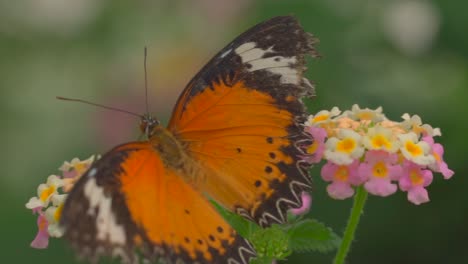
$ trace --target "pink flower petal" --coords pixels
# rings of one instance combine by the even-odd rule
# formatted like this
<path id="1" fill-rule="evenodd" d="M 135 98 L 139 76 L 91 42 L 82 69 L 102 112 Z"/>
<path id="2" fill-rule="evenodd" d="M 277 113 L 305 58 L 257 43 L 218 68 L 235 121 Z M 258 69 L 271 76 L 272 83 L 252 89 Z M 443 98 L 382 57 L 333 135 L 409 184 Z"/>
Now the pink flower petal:
<path id="1" fill-rule="evenodd" d="M 290 212 L 295 215 L 300 215 L 304 214 L 308 212 L 310 208 L 312 200 L 312 198 L 310 194 L 306 192 L 302 192 L 301 196 L 302 202 L 302 207 L 298 208 L 294 208 L 290 209 Z"/>
<path id="2" fill-rule="evenodd" d="M 389 153 L 385 151 L 381 150 L 371 150 L 366 153 L 365 158 L 365 162 L 370 163 L 375 163 L 381 161 L 386 162 L 384 163 L 395 164 L 398 160 L 398 156 L 394 153 Z"/>
<path id="3" fill-rule="evenodd" d="M 412 187 L 413 185 L 411 181 L 407 175 L 404 175 L 404 176 L 400 178 L 399 183 L 400 189 L 403 191 L 409 191 Z"/>
<path id="4" fill-rule="evenodd" d="M 421 170 L 422 175 L 424 179 L 424 183 L 423 186 L 425 187 L 429 186 L 432 183 L 433 177 L 432 171 L 428 170 Z"/>
<path id="5" fill-rule="evenodd" d="M 40 249 L 44 249 L 48 247 L 49 237 L 49 236 L 46 230 L 45 232 L 39 231 L 34 239 L 31 243 L 30 246 L 33 248 Z"/>
<path id="6" fill-rule="evenodd" d="M 439 159 L 436 159 L 437 165 L 435 169 L 436 172 L 441 172 L 444 177 L 444 179 L 449 179 L 453 176 L 454 172 L 448 168 L 448 166 L 444 160 L 443 161 L 444 150 L 442 145 L 440 144 L 433 144 L 432 147 L 433 151 L 437 156 L 438 154 Z"/>
<path id="7" fill-rule="evenodd" d="M 428 170 L 423 170 L 421 166 L 410 161 L 406 160 L 405 159 L 403 166 L 403 174 L 399 181 L 400 187 L 403 191 L 408 191 L 412 188 L 420 186 L 426 187 L 432 183 L 433 178 L 432 171 Z M 418 176 L 423 178 L 421 183 L 415 183 L 411 180 L 410 175 L 412 173 L 417 173 Z"/>
<path id="8" fill-rule="evenodd" d="M 306 127 L 306 131 L 310 134 L 311 134 L 315 145 L 316 144 L 317 144 L 315 152 L 310 155 L 308 155 L 302 158 L 307 162 L 312 164 L 320 162 L 322 160 L 325 150 L 325 140 L 327 136 L 326 130 L 322 128 L 316 127 Z"/>
<path id="9" fill-rule="evenodd" d="M 429 198 L 427 190 L 422 187 L 415 187 L 417 188 L 412 188 L 412 189 L 408 191 L 408 196 L 407 196 L 409 201 L 417 205 L 431 201 L 429 199 Z"/>
<path id="10" fill-rule="evenodd" d="M 361 177 L 365 180 L 370 180 L 376 178 L 373 170 L 376 163 L 380 162 L 384 163 L 387 170 L 387 174 L 381 176 L 385 176 L 385 179 L 389 178 L 391 180 L 398 180 L 402 174 L 402 170 L 400 165 L 396 165 L 399 157 L 395 154 L 380 150 L 374 151 L 376 150 L 371 150 L 366 153 L 365 161 L 361 164 L 358 170 Z"/>
<path id="11" fill-rule="evenodd" d="M 367 163 L 361 163 L 359 166 L 358 170 L 358 174 L 366 181 L 370 179 L 372 174 L 372 165 L 371 165 Z"/>
<path id="12" fill-rule="evenodd" d="M 397 190 L 397 186 L 396 184 L 392 184 L 390 180 L 388 179 L 379 179 L 373 178 L 364 184 L 365 189 L 370 193 L 377 196 L 385 197 L 390 195 L 396 192 Z"/>
<path id="13" fill-rule="evenodd" d="M 41 213 L 43 207 L 41 206 L 38 207 L 32 209 L 33 214 L 34 213 Z"/>
<path id="14" fill-rule="evenodd" d="M 307 127 L 306 130 L 308 132 L 312 135 L 314 139 L 318 141 L 322 141 L 323 142 L 327 136 L 327 133 L 325 129 L 324 128 L 316 127 L 310 126 L 312 127 Z"/>
<path id="15" fill-rule="evenodd" d="M 354 160 L 350 165 L 348 165 L 349 174 L 349 178 L 348 180 L 352 185 L 356 186 L 360 185 L 365 182 L 366 178 L 365 176 L 360 175 L 358 171 L 360 164 L 358 160 Z"/>
<path id="16" fill-rule="evenodd" d="M 322 167 L 321 171 L 321 175 L 323 180 L 326 181 L 333 181 L 334 179 L 334 175 L 337 169 L 338 169 L 338 165 L 335 164 L 330 161 L 329 161 Z"/>
<path id="17" fill-rule="evenodd" d="M 63 171 L 63 178 L 73 178 L 77 176 L 77 172 L 76 170 L 72 170 L 70 171 Z"/>
<path id="18" fill-rule="evenodd" d="M 349 183 L 335 181 L 327 186 L 327 191 L 330 197 L 340 200 L 346 199 L 353 196 L 354 194 L 354 190 L 350 185 Z"/>
<path id="19" fill-rule="evenodd" d="M 454 171 L 453 171 L 449 169 L 447 164 L 446 163 L 442 161 L 439 165 L 439 170 L 442 174 L 444 178 L 445 179 L 449 179 L 454 175 Z"/>
<path id="20" fill-rule="evenodd" d="M 30 246 L 37 249 L 44 249 L 48 247 L 49 238 L 48 229 L 48 223 L 44 215 L 43 214 L 39 214 L 37 222 L 38 229 L 39 229 L 37 234 L 33 241 L 31 242 Z"/>
<path id="21" fill-rule="evenodd" d="M 422 137 L 421 140 L 424 141 L 430 145 L 433 145 L 434 144 L 434 140 L 432 136 L 431 136 L 426 135 Z"/>
<path id="22" fill-rule="evenodd" d="M 433 151 L 433 152 L 437 153 L 441 158 L 444 154 L 444 149 L 442 145 L 437 143 L 429 144 L 431 147 Z"/>
<path id="23" fill-rule="evenodd" d="M 394 165 L 392 166 L 388 166 L 388 170 L 389 178 L 394 181 L 398 181 L 402 176 L 403 174 L 403 170 L 401 166 L 399 165 Z"/>
<path id="24" fill-rule="evenodd" d="M 403 166 L 403 176 L 399 179 L 400 190 L 409 192 L 407 196 L 409 201 L 417 205 L 428 202 L 429 198 L 427 190 L 424 188 L 431 184 L 433 178 L 432 171 L 428 170 L 425 170 L 419 165 L 409 161 L 404 161 Z"/>
<path id="25" fill-rule="evenodd" d="M 453 176 L 454 172 L 448 168 L 448 166 L 444 160 L 443 161 L 444 150 L 443 146 L 439 143 L 435 143 L 433 138 L 430 136 L 426 136 L 422 138 L 422 140 L 428 143 L 432 149 L 432 150 L 436 157 L 438 156 L 438 158 L 436 158 L 436 162 L 435 166 L 431 166 L 429 167 L 435 171 L 435 172 L 439 172 L 443 174 L 444 179 L 449 179 Z"/>

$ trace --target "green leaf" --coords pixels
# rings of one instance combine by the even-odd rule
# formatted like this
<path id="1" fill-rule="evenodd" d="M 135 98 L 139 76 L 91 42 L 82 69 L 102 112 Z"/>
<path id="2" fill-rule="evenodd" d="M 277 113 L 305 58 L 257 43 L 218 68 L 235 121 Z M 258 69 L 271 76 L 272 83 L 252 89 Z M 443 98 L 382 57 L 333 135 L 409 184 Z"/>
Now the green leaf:
<path id="1" fill-rule="evenodd" d="M 305 219 L 292 224 L 289 228 L 287 232 L 289 236 L 289 248 L 294 251 L 300 252 L 311 251 L 316 251 L 324 253 L 337 249 L 340 243 L 341 238 L 337 235 L 329 228 L 323 224 L 315 220 L 311 219 Z"/>
<path id="2" fill-rule="evenodd" d="M 230 225 L 243 237 L 251 241 L 254 247 L 257 252 L 258 256 L 252 263 L 259 264 L 271 263 L 271 259 L 283 259 L 290 255 L 293 251 L 301 252 L 308 251 L 328 252 L 336 249 L 339 245 L 341 240 L 332 230 L 316 220 L 310 219 L 304 219 L 296 218 L 291 224 L 283 225 L 274 225 L 270 228 L 262 229 L 256 224 L 236 214 L 231 212 L 215 202 L 211 201 L 215 208 Z"/>
<path id="3" fill-rule="evenodd" d="M 256 231 L 261 229 L 258 225 L 250 221 L 249 221 L 238 215 L 229 211 L 214 201 L 211 201 L 213 205 L 214 205 L 216 209 L 227 222 L 243 237 L 250 240 L 251 237 Z"/>
<path id="4" fill-rule="evenodd" d="M 259 258 L 274 259 L 283 259 L 290 255 L 292 252 L 289 247 L 289 238 L 286 230 L 284 230 L 281 226 L 277 225 L 272 225 L 271 227 L 264 229 L 260 229 L 253 233 L 251 237 L 251 241 L 256 251 Z"/>

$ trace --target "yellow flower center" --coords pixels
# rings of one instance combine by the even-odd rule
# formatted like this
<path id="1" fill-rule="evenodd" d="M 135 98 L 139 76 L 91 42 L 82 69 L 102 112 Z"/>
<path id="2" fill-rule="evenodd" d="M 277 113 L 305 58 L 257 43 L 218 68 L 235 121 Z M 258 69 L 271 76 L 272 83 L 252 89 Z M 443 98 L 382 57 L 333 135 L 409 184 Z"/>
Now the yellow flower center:
<path id="1" fill-rule="evenodd" d="M 436 161 L 439 162 L 441 161 L 441 159 L 439 155 L 435 152 L 433 152 L 433 155 Z"/>
<path id="2" fill-rule="evenodd" d="M 341 166 L 339 166 L 335 173 L 335 179 L 341 181 L 346 182 L 348 180 L 349 176 L 349 171 L 347 166 L 343 165 Z"/>
<path id="3" fill-rule="evenodd" d="M 337 143 L 337 150 L 341 152 L 350 153 L 355 149 L 356 145 L 356 143 L 354 139 L 350 138 L 345 138 Z"/>
<path id="4" fill-rule="evenodd" d="M 423 178 L 420 174 L 418 170 L 414 169 L 412 171 L 411 169 L 409 176 L 411 181 L 413 185 L 422 185 L 424 183 L 424 179 Z"/>
<path id="5" fill-rule="evenodd" d="M 40 200 L 44 202 L 45 201 L 54 193 L 56 189 L 54 185 L 50 186 L 41 192 L 40 196 Z"/>
<path id="6" fill-rule="evenodd" d="M 373 116 L 374 116 L 373 113 L 367 112 L 362 112 L 358 114 L 357 113 L 357 117 L 362 120 L 372 120 Z"/>
<path id="7" fill-rule="evenodd" d="M 380 161 L 376 163 L 373 168 L 373 175 L 376 177 L 381 178 L 385 178 L 387 176 L 388 172 L 388 171 L 387 167 L 385 163 L 381 161 Z"/>
<path id="8" fill-rule="evenodd" d="M 380 134 L 378 134 L 374 136 L 371 141 L 372 146 L 377 149 L 380 148 L 390 149 L 391 147 L 391 142 L 384 136 Z"/>
<path id="9" fill-rule="evenodd" d="M 60 220 L 63 208 L 63 204 L 60 204 L 57 208 L 54 214 L 54 219 L 56 222 L 60 222 L 58 221 Z"/>
<path id="10" fill-rule="evenodd" d="M 420 126 L 418 126 L 414 125 L 413 128 L 413 132 L 417 133 L 415 134 L 420 134 L 426 131 L 425 130 L 425 129 Z"/>
<path id="11" fill-rule="evenodd" d="M 82 163 L 79 163 L 75 164 L 73 168 L 77 173 L 78 175 L 76 176 L 81 176 L 87 169 L 87 164 Z"/>
<path id="12" fill-rule="evenodd" d="M 318 122 L 327 120 L 329 117 L 329 115 L 323 114 L 325 115 L 320 115 L 316 116 L 313 118 L 313 122 Z"/>
<path id="13" fill-rule="evenodd" d="M 318 145 L 318 144 L 315 140 L 307 149 L 307 153 L 312 154 L 313 154 L 317 151 Z"/>
<path id="14" fill-rule="evenodd" d="M 421 148 L 421 147 L 414 143 L 410 141 L 406 141 L 405 146 L 406 150 L 413 156 L 418 156 L 422 154 L 423 152 Z"/>

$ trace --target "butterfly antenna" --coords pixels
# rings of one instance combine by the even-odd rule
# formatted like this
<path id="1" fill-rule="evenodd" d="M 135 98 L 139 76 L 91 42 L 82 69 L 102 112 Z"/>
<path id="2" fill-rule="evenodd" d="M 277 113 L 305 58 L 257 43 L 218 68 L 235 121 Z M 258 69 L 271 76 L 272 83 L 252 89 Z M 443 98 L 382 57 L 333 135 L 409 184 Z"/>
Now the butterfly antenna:
<path id="1" fill-rule="evenodd" d="M 131 115 L 136 116 L 140 118 L 142 118 L 144 117 L 140 115 L 132 112 L 117 108 L 107 106 L 99 104 L 84 100 L 79 99 L 69 98 L 64 97 L 56 96 L 56 99 L 67 101 L 77 102 L 95 106 L 119 112 L 125 113 Z"/>
<path id="2" fill-rule="evenodd" d="M 145 87 L 145 95 L 146 109 L 146 113 L 149 117 L 148 97 L 148 93 L 147 80 L 147 48 L 145 45 L 144 50 L 144 69 Z"/>

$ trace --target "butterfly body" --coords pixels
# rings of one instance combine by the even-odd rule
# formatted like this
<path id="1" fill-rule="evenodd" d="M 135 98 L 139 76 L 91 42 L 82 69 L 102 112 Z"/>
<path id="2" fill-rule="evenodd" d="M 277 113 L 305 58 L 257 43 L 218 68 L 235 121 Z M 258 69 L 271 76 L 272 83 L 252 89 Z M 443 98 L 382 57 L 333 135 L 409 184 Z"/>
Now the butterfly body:
<path id="1" fill-rule="evenodd" d="M 296 19 L 288 16 L 273 18 L 254 27 L 242 34 L 218 53 L 190 82 L 179 98 L 167 128 L 162 127 L 154 118 L 144 116 L 140 126 L 148 140 L 123 144 L 112 149 L 93 165 L 74 186 L 65 204 L 61 221 L 65 229 L 65 236 L 85 258 L 96 259 L 101 255 L 120 255 L 125 262 L 132 262 L 137 259 L 134 254 L 137 249 L 149 260 L 161 259 L 168 263 L 192 263 L 209 264 L 216 263 L 247 264 L 256 252 L 217 212 L 211 204 L 210 199 L 263 227 L 276 223 L 286 223 L 287 210 L 302 206 L 301 193 L 310 189 L 310 179 L 300 159 L 301 150 L 296 143 L 308 139 L 301 125 L 306 119 L 305 108 L 299 98 L 313 95 L 313 87 L 304 76 L 306 55 L 316 55 L 313 45 L 316 41 L 300 27 Z"/>
<path id="2" fill-rule="evenodd" d="M 155 127 L 151 133 L 148 141 L 150 142 L 155 151 L 157 151 L 161 158 L 165 166 L 168 167 L 186 172 L 186 168 L 184 168 L 184 164 L 190 163 L 192 162 L 181 144 L 174 136 L 170 131 L 159 125 Z"/>

